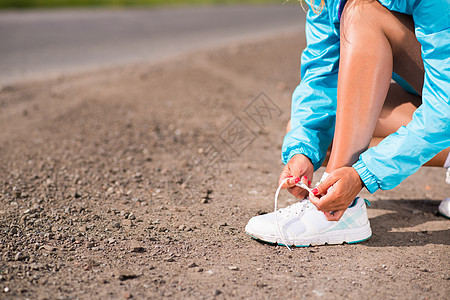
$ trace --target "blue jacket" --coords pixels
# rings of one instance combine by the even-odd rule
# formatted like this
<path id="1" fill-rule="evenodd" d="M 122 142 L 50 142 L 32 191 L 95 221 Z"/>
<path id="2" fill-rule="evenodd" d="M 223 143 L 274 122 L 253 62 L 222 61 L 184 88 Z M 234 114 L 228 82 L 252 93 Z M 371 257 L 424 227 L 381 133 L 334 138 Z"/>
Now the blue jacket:
<path id="1" fill-rule="evenodd" d="M 410 175 L 414 173 L 424 164 L 438 153 L 450 146 L 450 17 L 450 0 L 378 0 L 381 4 L 390 10 L 414 16 L 416 37 L 421 44 L 425 71 L 424 85 L 422 92 L 422 104 L 415 112 L 411 122 L 386 138 L 377 146 L 369 149 L 360 155 L 359 159 L 353 166 L 360 176 L 368 190 L 372 193 L 379 189 L 385 190 L 394 188 Z M 340 22 L 339 18 L 345 3 L 338 0 L 326 0 L 325 6 L 321 14 L 316 14 L 310 9 L 307 14 L 306 31 L 307 47 L 303 52 L 301 58 L 301 82 L 294 92 L 292 100 L 291 123 L 292 130 L 285 136 L 282 151 L 282 161 L 286 164 L 295 154 L 303 154 L 310 158 L 316 170 L 321 166 L 334 134 L 337 97 L 337 85 L 339 62 L 340 36 L 339 32 Z"/>

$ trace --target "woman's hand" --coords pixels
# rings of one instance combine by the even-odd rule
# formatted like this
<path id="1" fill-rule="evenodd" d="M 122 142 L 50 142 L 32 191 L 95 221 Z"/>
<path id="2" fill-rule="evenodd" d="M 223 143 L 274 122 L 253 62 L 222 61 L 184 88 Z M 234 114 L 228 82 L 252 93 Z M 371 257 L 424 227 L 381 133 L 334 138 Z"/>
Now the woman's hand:
<path id="1" fill-rule="evenodd" d="M 356 197 L 363 187 L 363 183 L 355 169 L 351 167 L 342 167 L 330 173 L 326 180 L 325 180 L 310 193 L 310 201 L 316 206 L 318 210 L 324 212 L 328 221 L 338 221 L 352 202 Z"/>
<path id="2" fill-rule="evenodd" d="M 300 199 L 304 199 L 308 194 L 306 190 L 299 187 L 295 186 L 300 180 L 308 186 L 311 186 L 311 181 L 313 177 L 314 168 L 309 158 L 301 154 L 298 154 L 293 156 L 284 168 L 280 176 L 279 181 L 279 185 L 286 178 L 290 178 L 281 188 L 287 188 L 290 193 L 296 197 Z"/>

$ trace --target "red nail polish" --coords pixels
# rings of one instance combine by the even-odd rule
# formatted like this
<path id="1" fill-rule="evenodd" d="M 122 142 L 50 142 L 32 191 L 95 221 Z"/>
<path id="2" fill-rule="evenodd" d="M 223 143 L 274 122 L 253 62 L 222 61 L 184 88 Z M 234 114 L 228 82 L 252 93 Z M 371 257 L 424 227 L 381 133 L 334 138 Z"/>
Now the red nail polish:
<path id="1" fill-rule="evenodd" d="M 318 189 L 316 188 L 315 187 L 312 191 L 313 194 L 316 195 L 318 194 Z"/>
<path id="2" fill-rule="evenodd" d="M 306 176 L 303 176 L 303 179 L 308 180 Z"/>
<path id="3" fill-rule="evenodd" d="M 295 181 L 295 183 L 298 183 L 300 180 L 300 178 L 296 178 Z"/>
<path id="4" fill-rule="evenodd" d="M 309 179 L 308 184 L 309 185 L 311 185 L 311 181 Z"/>
<path id="5" fill-rule="evenodd" d="M 290 178 L 295 176 L 290 175 L 292 176 L 287 176 L 287 178 Z"/>

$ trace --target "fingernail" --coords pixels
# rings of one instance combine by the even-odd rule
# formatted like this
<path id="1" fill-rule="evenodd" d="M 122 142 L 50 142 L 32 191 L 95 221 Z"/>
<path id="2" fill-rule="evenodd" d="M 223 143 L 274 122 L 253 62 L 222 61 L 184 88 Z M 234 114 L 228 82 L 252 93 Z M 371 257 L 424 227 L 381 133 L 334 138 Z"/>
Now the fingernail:
<path id="1" fill-rule="evenodd" d="M 298 183 L 300 180 L 300 178 L 296 178 L 295 181 L 295 183 Z"/>
<path id="2" fill-rule="evenodd" d="M 295 176 L 290 175 L 292 176 L 287 176 L 287 178 L 290 178 Z"/>
<path id="3" fill-rule="evenodd" d="M 311 182 L 312 181 L 308 180 L 308 185 L 311 185 Z"/>
<path id="4" fill-rule="evenodd" d="M 318 194 L 318 189 L 316 188 L 315 187 L 312 191 L 313 194 L 316 195 Z"/>
<path id="5" fill-rule="evenodd" d="M 306 176 L 303 176 L 303 179 L 308 180 Z"/>

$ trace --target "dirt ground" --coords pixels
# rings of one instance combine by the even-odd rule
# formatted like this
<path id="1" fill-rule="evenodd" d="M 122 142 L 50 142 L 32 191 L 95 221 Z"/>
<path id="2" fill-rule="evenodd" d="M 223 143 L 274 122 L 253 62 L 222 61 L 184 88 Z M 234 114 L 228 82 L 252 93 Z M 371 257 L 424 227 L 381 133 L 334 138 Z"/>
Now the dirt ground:
<path id="1" fill-rule="evenodd" d="M 445 170 L 424 168 L 393 190 L 363 195 L 372 202 L 369 215 L 373 231 L 372 238 L 361 244 L 288 249 L 256 242 L 245 234 L 244 227 L 251 216 L 273 210 L 273 195 L 281 168 L 280 151 L 285 124 L 289 118 L 290 96 L 299 80 L 299 57 L 304 45 L 299 35 L 291 34 L 183 56 L 171 60 L 92 72 L 1 87 L 0 100 L 0 299 L 115 299 L 176 298 L 201 299 L 252 298 L 447 299 L 450 292 L 449 246 L 450 221 L 436 214 L 439 201 L 450 196 L 450 187 L 444 183 Z M 293 201 L 285 191 L 280 205 L 287 205 Z"/>

